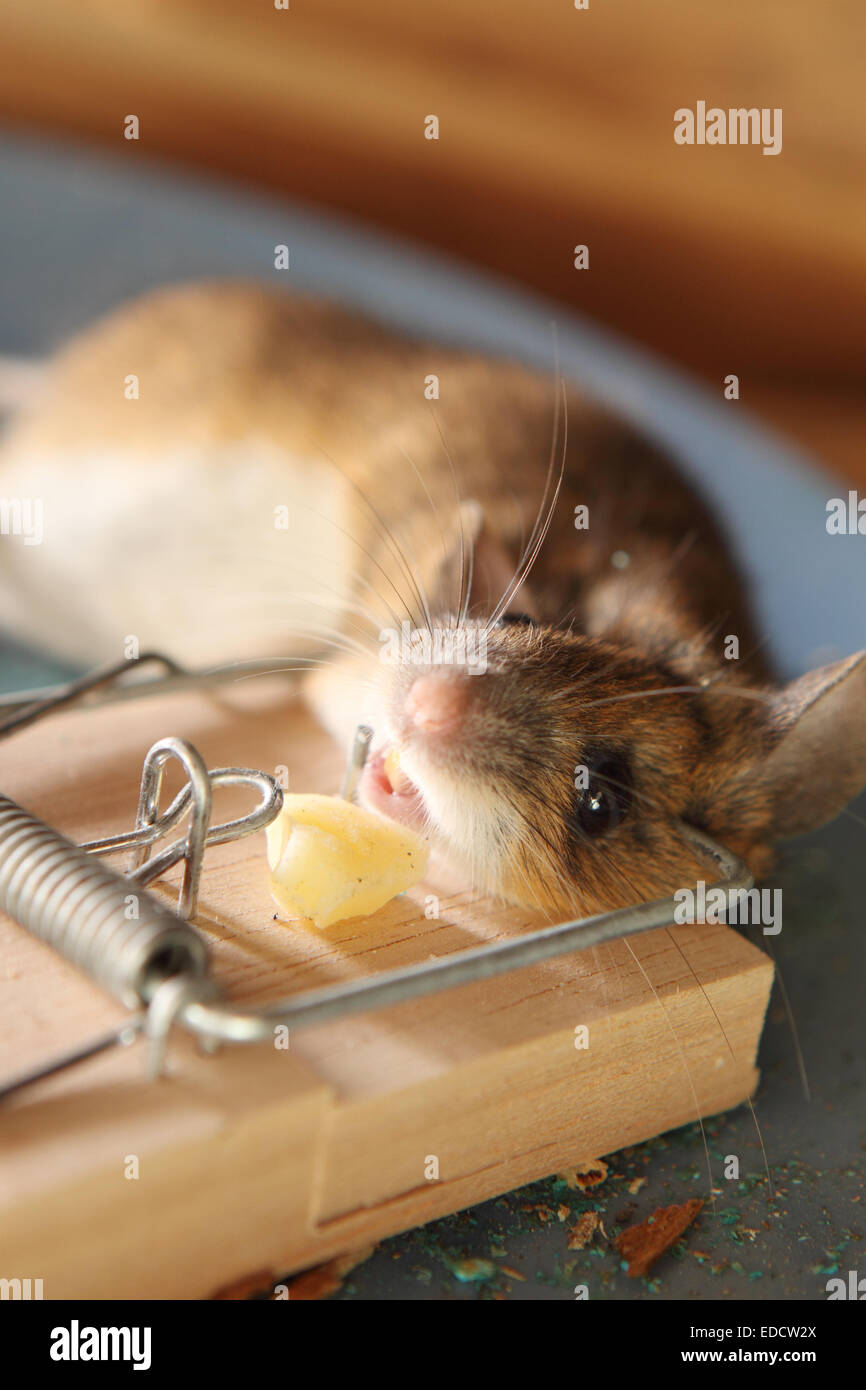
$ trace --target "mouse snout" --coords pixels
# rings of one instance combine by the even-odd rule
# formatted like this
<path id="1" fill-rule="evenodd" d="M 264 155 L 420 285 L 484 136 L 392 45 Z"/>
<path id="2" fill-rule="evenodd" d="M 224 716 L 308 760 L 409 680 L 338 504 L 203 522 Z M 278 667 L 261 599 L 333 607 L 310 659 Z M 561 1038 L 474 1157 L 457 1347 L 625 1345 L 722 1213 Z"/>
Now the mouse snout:
<path id="1" fill-rule="evenodd" d="M 465 717 L 468 701 L 468 693 L 465 681 L 448 672 L 436 672 L 417 676 L 406 695 L 405 709 L 410 723 L 421 732 L 426 734 L 453 733 L 459 729 Z"/>

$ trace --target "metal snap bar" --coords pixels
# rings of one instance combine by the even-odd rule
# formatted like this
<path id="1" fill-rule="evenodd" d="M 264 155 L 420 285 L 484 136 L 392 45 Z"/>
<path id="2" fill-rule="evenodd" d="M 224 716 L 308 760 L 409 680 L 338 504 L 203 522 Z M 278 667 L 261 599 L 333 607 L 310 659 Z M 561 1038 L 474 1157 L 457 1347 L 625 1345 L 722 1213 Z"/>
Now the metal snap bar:
<path id="1" fill-rule="evenodd" d="M 275 1026 L 305 1027 L 396 1004 L 493 977 L 498 974 L 670 924 L 678 904 L 673 896 L 589 917 L 565 922 L 516 938 L 476 948 L 347 984 L 306 991 L 255 1012 L 236 1009 L 224 1002 L 188 1004 L 178 1015 L 178 1022 L 203 1037 L 238 1043 L 272 1040 Z M 699 851 L 713 860 L 724 876 L 711 885 L 731 894 L 750 888 L 754 880 L 744 861 L 686 823 L 677 823 L 681 834 Z"/>
<path id="2" fill-rule="evenodd" d="M 237 662 L 205 668 L 189 668 L 158 651 L 148 651 L 136 657 L 125 659 L 56 686 L 25 692 L 3 693 L 0 697 L 0 738 L 10 735 L 61 709 L 77 703 L 89 708 L 102 704 L 146 697 L 154 693 L 167 693 L 193 689 L 199 691 L 256 675 L 292 675 L 299 667 L 298 661 L 290 658 L 281 661 L 275 658 Z M 143 668 L 154 665 L 162 666 L 162 673 L 140 677 L 136 674 Z"/>
<path id="3" fill-rule="evenodd" d="M 182 858 L 187 859 L 180 906 L 194 911 L 203 848 L 267 826 L 279 811 L 283 795 L 268 774 L 235 767 L 208 772 L 194 747 L 181 739 L 163 739 L 150 750 L 143 769 L 136 828 L 131 832 L 76 846 L 10 800 L 0 795 L 0 908 L 56 948 L 121 999 L 140 1010 L 124 1027 L 1 1087 L 0 1097 L 109 1047 L 144 1029 L 151 1040 L 150 1071 L 160 1067 L 169 1030 L 176 1023 L 192 1031 L 211 1050 L 221 1042 L 257 1042 L 272 1039 L 275 1026 L 308 1026 L 428 995 L 671 923 L 677 904 L 673 896 L 584 919 L 567 921 L 533 933 L 356 982 L 304 992 L 259 1011 L 242 1009 L 222 1000 L 209 976 L 206 942 L 180 915 L 143 893 L 139 919 L 128 919 L 129 885 L 150 882 Z M 680 822 L 676 828 L 698 852 L 713 860 L 722 877 L 713 884 L 731 894 L 752 887 L 753 877 L 742 859 L 691 826 Z M 210 792 L 215 784 L 256 784 L 262 793 L 259 806 L 247 817 L 214 827 L 208 825 Z M 188 774 L 188 784 L 161 815 L 158 806 L 163 766 L 170 756 L 178 757 Z M 351 797 L 370 747 L 371 732 L 363 726 L 357 731 L 348 762 L 343 792 Z M 189 835 L 150 859 L 150 848 L 193 804 Z M 93 855 L 125 848 L 134 849 L 132 876 L 125 877 L 94 861 Z M 66 702 L 60 694 L 49 702 L 52 709 Z M 26 723 L 36 717 L 28 707 Z"/>

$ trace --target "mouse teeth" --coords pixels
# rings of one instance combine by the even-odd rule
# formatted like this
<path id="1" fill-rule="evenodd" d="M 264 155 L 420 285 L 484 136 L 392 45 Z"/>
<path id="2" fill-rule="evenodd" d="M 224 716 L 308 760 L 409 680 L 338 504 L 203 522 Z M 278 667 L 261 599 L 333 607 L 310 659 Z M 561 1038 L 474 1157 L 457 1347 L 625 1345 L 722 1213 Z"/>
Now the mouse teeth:
<path id="1" fill-rule="evenodd" d="M 392 745 L 384 758 L 383 767 L 393 792 L 397 794 L 410 790 L 413 785 L 402 769 L 397 751 Z"/>

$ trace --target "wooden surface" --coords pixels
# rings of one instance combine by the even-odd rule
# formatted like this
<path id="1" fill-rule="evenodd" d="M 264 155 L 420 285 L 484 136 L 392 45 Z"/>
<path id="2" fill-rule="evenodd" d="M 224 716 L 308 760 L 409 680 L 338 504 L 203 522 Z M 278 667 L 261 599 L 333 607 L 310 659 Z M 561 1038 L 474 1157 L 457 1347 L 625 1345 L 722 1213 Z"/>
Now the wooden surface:
<path id="1" fill-rule="evenodd" d="M 861 78 L 866 12 L 856 0 L 740 0 L 718 7 L 687 0 L 594 0 L 581 12 L 568 0 L 443 0 L 434 6 L 414 0 L 295 0 L 282 12 L 268 0 L 175 0 L 165 5 L 6 0 L 0 19 L 4 69 L 0 116 L 25 129 L 79 134 L 132 161 L 165 158 L 300 197 L 423 241 L 544 291 L 699 372 L 720 392 L 727 372 L 740 375 L 742 400 L 866 486 L 866 338 L 861 330 L 866 314 L 866 85 Z M 783 153 L 767 158 L 755 147 L 683 147 L 673 143 L 673 112 L 702 98 L 710 105 L 783 108 Z M 122 138 L 122 119 L 131 112 L 140 116 L 142 138 L 135 144 Z M 590 246 L 590 271 L 573 270 L 572 247 Z M 440 118 L 439 141 L 422 138 L 427 114 Z"/>
<path id="2" fill-rule="evenodd" d="M 182 1034 L 172 1046 L 169 1075 L 154 1085 L 144 1081 L 142 1046 L 107 1055 L 21 1094 L 5 1106 L 0 1127 L 0 1268 L 10 1276 L 44 1278 L 46 1297 L 201 1297 L 261 1271 L 261 1283 L 592 1157 L 741 1101 L 756 1085 L 754 1060 L 772 979 L 770 962 L 739 935 L 721 926 L 664 929 L 437 996 L 292 1035 L 290 1051 L 238 1047 L 205 1057 Z M 289 766 L 293 790 L 336 790 L 343 759 L 277 681 L 238 683 L 220 697 L 180 694 L 60 714 L 0 745 L 0 783 L 4 791 L 78 840 L 131 824 L 141 759 L 151 743 L 168 732 L 193 738 L 209 765 Z M 198 925 L 208 940 L 217 976 L 234 999 L 258 1006 L 299 990 L 423 960 L 541 926 L 540 921 L 462 896 L 442 901 L 439 921 L 423 916 L 423 885 L 366 921 L 345 922 L 320 935 L 303 922 L 277 923 L 267 888 L 263 835 L 208 851 Z M 121 1010 L 45 946 L 6 918 L 0 925 L 0 1073 L 18 1071 L 96 1033 L 121 1017 Z M 576 1050 L 573 1030 L 583 1023 L 590 1029 L 590 1048 Z M 128 1155 L 139 1156 L 140 1179 L 123 1178 Z M 430 1154 L 439 1158 L 439 1181 L 424 1177 Z"/>

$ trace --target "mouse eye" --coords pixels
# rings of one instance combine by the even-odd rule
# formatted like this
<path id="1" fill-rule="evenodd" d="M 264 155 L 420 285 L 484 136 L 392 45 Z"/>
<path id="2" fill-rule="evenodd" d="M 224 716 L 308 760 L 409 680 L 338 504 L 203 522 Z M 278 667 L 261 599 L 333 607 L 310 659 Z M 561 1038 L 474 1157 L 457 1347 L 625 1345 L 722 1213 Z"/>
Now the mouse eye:
<path id="1" fill-rule="evenodd" d="M 584 836 L 595 837 L 609 832 L 619 825 L 627 813 L 632 803 L 631 774 L 627 760 L 621 756 L 588 752 L 575 771 L 575 787 L 570 817 L 571 827 Z"/>
<path id="2" fill-rule="evenodd" d="M 532 617 L 525 613 L 519 612 L 506 612 L 501 615 L 496 626 L 521 624 L 522 625 L 530 625 L 535 621 Z"/>

